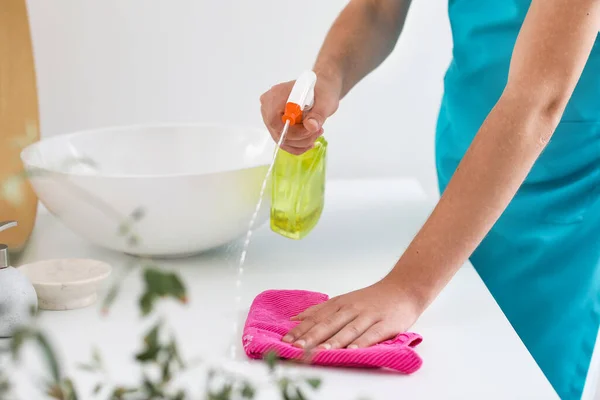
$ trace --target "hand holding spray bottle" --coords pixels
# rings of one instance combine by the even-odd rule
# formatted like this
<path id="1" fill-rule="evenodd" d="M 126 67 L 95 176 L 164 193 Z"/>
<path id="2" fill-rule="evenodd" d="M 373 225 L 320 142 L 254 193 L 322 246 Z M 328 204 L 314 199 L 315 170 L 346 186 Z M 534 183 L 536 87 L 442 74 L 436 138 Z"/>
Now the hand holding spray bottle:
<path id="1" fill-rule="evenodd" d="M 300 155 L 294 155 L 279 149 L 273 168 L 272 181 L 272 199 L 270 221 L 271 230 L 285 237 L 298 240 L 303 238 L 311 232 L 318 222 L 324 207 L 325 180 L 326 174 L 326 159 L 327 141 L 321 136 L 315 142 L 313 148 Z M 285 125 L 281 137 L 285 136 L 289 127 L 302 122 L 303 114 L 312 108 L 314 101 L 314 90 L 317 77 L 313 71 L 304 71 L 296 81 L 289 95 L 282 118 Z"/>

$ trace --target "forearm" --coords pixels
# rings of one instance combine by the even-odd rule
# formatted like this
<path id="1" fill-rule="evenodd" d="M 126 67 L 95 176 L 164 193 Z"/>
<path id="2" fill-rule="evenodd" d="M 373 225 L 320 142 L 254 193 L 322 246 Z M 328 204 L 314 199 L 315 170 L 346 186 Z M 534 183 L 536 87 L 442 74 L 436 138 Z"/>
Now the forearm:
<path id="1" fill-rule="evenodd" d="M 333 79 L 340 79 L 341 97 L 345 96 L 358 82 L 381 64 L 392 51 L 398 39 L 408 10 L 410 0 L 351 0 L 340 14 L 332 26 L 325 40 L 317 58 L 314 68 L 317 74 Z"/>
<path id="2" fill-rule="evenodd" d="M 388 277 L 403 290 L 409 290 L 421 308 L 425 308 L 446 284 L 477 247 L 509 204 L 553 133 L 572 94 L 596 39 L 600 24 L 600 3 L 596 0 L 533 0 L 513 51 L 508 82 L 503 95 L 486 119 L 459 165 L 434 211 Z"/>
<path id="3" fill-rule="evenodd" d="M 503 97 L 489 115 L 454 174 L 437 206 L 389 276 L 396 281 L 411 282 L 410 289 L 422 308 L 427 307 L 429 303 L 442 289 L 473 252 L 506 208 L 522 183 L 554 131 L 559 115 L 557 111 L 542 111 L 543 107 L 525 107 L 526 99 L 508 95 Z"/>

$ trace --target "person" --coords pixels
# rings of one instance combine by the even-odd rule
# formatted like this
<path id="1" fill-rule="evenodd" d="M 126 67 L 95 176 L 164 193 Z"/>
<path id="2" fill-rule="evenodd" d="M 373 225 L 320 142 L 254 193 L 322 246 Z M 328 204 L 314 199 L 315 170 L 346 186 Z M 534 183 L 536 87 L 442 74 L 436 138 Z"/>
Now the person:
<path id="1" fill-rule="evenodd" d="M 301 322 L 282 339 L 302 348 L 368 347 L 408 329 L 468 258 L 562 400 L 581 398 L 600 323 L 600 40 L 596 41 L 600 27 L 600 0 L 449 0 L 449 14 L 453 39 L 453 56 L 444 78 L 444 93 L 439 113 L 436 136 L 436 165 L 441 197 L 432 214 L 392 270 L 382 280 L 309 309 L 294 318 Z M 291 128 L 281 148 L 296 155 L 307 151 L 323 132 L 325 120 L 337 110 L 340 100 L 391 53 L 400 34 L 409 6 L 409 0 L 351 0 L 339 15 L 327 35 L 313 68 L 317 76 L 314 107 L 307 113 L 302 123 Z M 282 82 L 261 95 L 261 116 L 276 142 L 282 129 L 281 115 L 293 82 Z"/>

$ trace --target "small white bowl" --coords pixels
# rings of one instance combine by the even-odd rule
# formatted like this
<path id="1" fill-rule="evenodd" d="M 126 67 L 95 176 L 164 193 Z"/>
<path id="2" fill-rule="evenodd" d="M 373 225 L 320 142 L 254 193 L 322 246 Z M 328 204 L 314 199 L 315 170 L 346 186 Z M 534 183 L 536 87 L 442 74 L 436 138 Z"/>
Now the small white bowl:
<path id="1" fill-rule="evenodd" d="M 32 282 L 38 297 L 38 308 L 48 310 L 68 310 L 86 307 L 94 303 L 97 299 L 97 292 L 104 280 L 109 277 L 112 269 L 110 265 L 100 261 L 89 259 L 57 259 L 36 262 L 23 265 L 17 268 Z"/>

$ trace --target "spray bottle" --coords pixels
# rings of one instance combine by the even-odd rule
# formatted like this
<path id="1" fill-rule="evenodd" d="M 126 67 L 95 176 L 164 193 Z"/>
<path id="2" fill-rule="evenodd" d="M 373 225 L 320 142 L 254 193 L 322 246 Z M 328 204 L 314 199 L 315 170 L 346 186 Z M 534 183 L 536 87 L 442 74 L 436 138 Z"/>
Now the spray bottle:
<path id="1" fill-rule="evenodd" d="M 272 196 L 270 222 L 271 230 L 287 238 L 299 240 L 308 235 L 317 224 L 323 211 L 324 205 L 327 141 L 321 137 L 316 140 L 313 148 L 300 155 L 294 155 L 280 149 L 276 156 L 272 176 Z M 289 95 L 282 118 L 285 125 L 282 134 L 282 140 L 289 127 L 302 122 L 303 114 L 314 105 L 314 89 L 317 77 L 313 71 L 304 71 L 296 81 Z"/>

